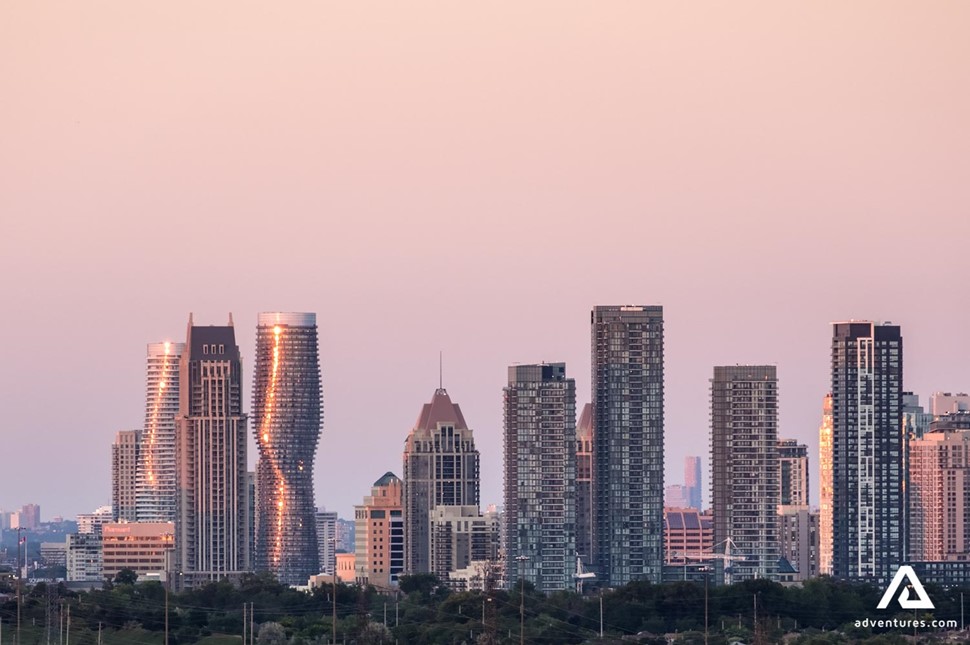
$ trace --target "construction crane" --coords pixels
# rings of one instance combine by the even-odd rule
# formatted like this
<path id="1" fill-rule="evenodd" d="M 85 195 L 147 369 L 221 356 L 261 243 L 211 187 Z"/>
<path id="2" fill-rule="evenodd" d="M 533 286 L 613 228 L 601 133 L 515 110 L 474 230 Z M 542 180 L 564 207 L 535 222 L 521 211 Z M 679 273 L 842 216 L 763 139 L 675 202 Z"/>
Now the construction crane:
<path id="1" fill-rule="evenodd" d="M 713 560 L 719 560 L 725 563 L 724 575 L 724 583 L 728 585 L 732 583 L 731 574 L 731 563 L 739 561 L 745 561 L 749 559 L 746 555 L 732 555 L 732 550 L 738 547 L 731 538 L 728 538 L 717 544 L 713 545 L 710 551 L 705 551 L 692 553 L 680 552 L 673 552 L 672 555 L 684 558 L 686 571 L 687 560 L 698 560 L 702 561 Z M 713 550 L 723 545 L 724 553 L 718 553 Z"/>
<path id="2" fill-rule="evenodd" d="M 582 596 L 584 582 L 587 580 L 595 579 L 596 575 L 592 572 L 586 571 L 582 563 L 582 557 L 577 551 L 576 556 L 576 569 L 573 577 L 576 585 L 576 592 Z"/>

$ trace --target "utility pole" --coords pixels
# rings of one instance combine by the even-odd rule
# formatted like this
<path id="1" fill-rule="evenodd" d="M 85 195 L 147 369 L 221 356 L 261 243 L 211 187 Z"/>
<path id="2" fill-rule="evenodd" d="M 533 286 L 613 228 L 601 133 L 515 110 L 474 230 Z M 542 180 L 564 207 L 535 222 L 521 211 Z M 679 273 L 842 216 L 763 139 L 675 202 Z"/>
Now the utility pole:
<path id="1" fill-rule="evenodd" d="M 66 628 L 66 636 L 65 645 L 70 645 L 70 639 L 71 617 L 71 606 L 69 603 L 67 607 Z"/>
<path id="2" fill-rule="evenodd" d="M 599 607 L 599 637 L 601 640 L 604 636 L 603 606 L 603 590 L 604 589 L 600 588 Z"/>
<path id="3" fill-rule="evenodd" d="M 520 645 L 524 645 L 524 564 L 528 557 L 524 555 L 520 555 L 515 558 L 519 563 L 520 587 Z"/>
<path id="4" fill-rule="evenodd" d="M 705 632 L 704 630 L 705 638 L 705 645 L 708 645 L 709 641 L 709 567 L 704 567 L 705 583 L 705 597 L 704 617 Z"/>
<path id="5" fill-rule="evenodd" d="M 171 583 L 170 573 L 166 572 L 166 580 L 164 600 L 164 645 L 169 645 L 169 587 Z"/>
<path id="6" fill-rule="evenodd" d="M 22 595 L 22 585 L 23 569 L 21 565 L 21 548 L 25 543 L 25 538 L 21 537 L 23 527 L 18 527 L 17 532 L 18 537 L 17 544 L 17 573 L 18 577 L 17 588 L 17 622 L 16 637 L 15 641 L 16 645 L 20 645 L 21 641 L 21 617 Z"/>
<path id="7" fill-rule="evenodd" d="M 243 609 L 242 628 L 242 641 L 243 645 L 247 645 L 247 603 L 244 603 Z"/>
<path id="8" fill-rule="evenodd" d="M 254 610 L 254 602 L 250 602 L 250 645 L 253 645 L 255 642 L 255 633 Z"/>
<path id="9" fill-rule="evenodd" d="M 98 631 L 98 645 L 102 645 L 102 624 L 99 620 Z"/>

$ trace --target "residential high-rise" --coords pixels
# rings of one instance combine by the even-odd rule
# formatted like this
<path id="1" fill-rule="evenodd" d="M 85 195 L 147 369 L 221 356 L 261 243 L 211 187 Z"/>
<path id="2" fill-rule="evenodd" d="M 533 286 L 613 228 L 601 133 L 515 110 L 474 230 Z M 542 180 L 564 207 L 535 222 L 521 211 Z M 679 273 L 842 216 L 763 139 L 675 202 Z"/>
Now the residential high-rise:
<path id="1" fill-rule="evenodd" d="M 161 342 L 147 344 L 146 397 L 145 418 L 140 440 L 138 466 L 136 476 L 136 518 L 138 522 L 174 522 L 176 505 L 176 418 L 179 408 L 179 371 L 180 359 L 185 347 L 184 343 Z"/>
<path id="2" fill-rule="evenodd" d="M 135 430 L 117 432 L 111 448 L 112 456 L 112 514 L 114 522 L 136 522 L 136 477 L 140 438 L 140 431 Z"/>
<path id="3" fill-rule="evenodd" d="M 437 506 L 432 513 L 432 541 L 431 568 L 437 579 L 453 588 L 450 575 L 477 563 L 483 566 L 487 563 L 496 563 L 499 556 L 499 521 L 496 513 L 482 515 L 478 506 Z"/>
<path id="4" fill-rule="evenodd" d="M 40 505 L 32 503 L 22 505 L 20 512 L 20 521 L 19 526 L 28 530 L 37 530 L 40 526 L 41 520 L 40 509 Z"/>
<path id="5" fill-rule="evenodd" d="M 970 560 L 970 412 L 959 412 L 942 416 L 932 423 L 928 432 L 910 443 L 910 559 L 919 561 Z"/>
<path id="6" fill-rule="evenodd" d="M 809 469 L 808 446 L 791 439 L 779 439 L 777 444 L 779 463 L 780 485 L 780 505 L 807 506 L 809 502 Z"/>
<path id="7" fill-rule="evenodd" d="M 236 344 L 231 315 L 228 326 L 195 326 L 190 315 L 185 349 L 180 360 L 180 405 L 176 425 L 176 565 L 181 574 L 180 583 L 189 586 L 238 575 L 251 569 L 247 473 L 247 418 L 242 411 L 242 374 L 240 353 Z"/>
<path id="8" fill-rule="evenodd" d="M 819 431 L 819 476 L 820 498 L 819 521 L 819 575 L 832 575 L 833 521 L 833 445 L 832 441 L 833 431 L 833 425 L 832 394 L 827 394 L 823 401 L 823 416 Z"/>
<path id="9" fill-rule="evenodd" d="M 575 492 L 576 522 L 576 551 L 586 565 L 591 564 L 594 548 L 593 531 L 593 424 L 592 405 L 587 402 L 582 409 L 576 429 L 576 469 Z"/>
<path id="10" fill-rule="evenodd" d="M 576 566 L 575 509 L 575 474 L 576 406 L 575 381 L 566 377 L 565 363 L 509 366 L 509 380 L 504 392 L 504 487 L 505 509 L 506 579 L 511 587 L 523 576 L 543 593 L 572 588 Z"/>
<path id="11" fill-rule="evenodd" d="M 355 558 L 356 580 L 358 584 L 371 585 L 379 589 L 395 588 L 404 567 L 404 526 L 402 514 L 402 481 L 391 472 L 388 472 L 374 483 L 370 495 L 365 497 L 362 505 L 355 506 Z"/>
<path id="12" fill-rule="evenodd" d="M 800 581 L 819 576 L 819 549 L 818 512 L 812 512 L 807 505 L 780 505 L 778 512 L 778 518 L 781 556 L 791 564 L 796 573 L 792 576 L 794 580 Z"/>
<path id="13" fill-rule="evenodd" d="M 594 565 L 601 583 L 615 588 L 637 579 L 661 583 L 663 562 L 664 429 L 664 348 L 663 309 L 659 306 L 595 306 L 591 313 L 591 330 L 594 478 Z"/>
<path id="14" fill-rule="evenodd" d="M 906 440 L 903 433 L 902 421 L 903 343 L 899 326 L 862 321 L 834 323 L 832 347 L 833 441 L 833 550 L 832 573 L 835 578 L 868 580 L 881 584 L 887 584 L 903 561 L 906 550 L 906 517 L 904 481 Z"/>
<path id="15" fill-rule="evenodd" d="M 739 366 L 715 367 L 711 387 L 711 490 L 714 523 L 714 541 L 718 546 L 729 539 L 733 541 L 736 551 L 748 558 L 732 565 L 731 581 L 755 578 L 771 578 L 776 575 L 779 549 L 777 512 L 780 498 L 779 464 L 777 443 L 778 415 L 778 381 L 775 366 Z M 717 577 L 721 576 L 722 568 L 718 566 Z"/>
<path id="16" fill-rule="evenodd" d="M 480 493 L 479 453 L 475 447 L 473 434 L 466 422 L 458 405 L 452 402 L 446 390 L 438 387 L 429 404 L 424 404 L 416 423 L 406 439 L 403 457 L 403 488 L 405 532 L 405 571 L 411 574 L 431 572 L 432 533 L 431 524 L 433 511 L 439 506 L 478 506 Z"/>
<path id="17" fill-rule="evenodd" d="M 702 510 L 702 487 L 701 456 L 687 456 L 685 459 L 685 486 L 687 490 L 688 503 L 688 507 Z"/>
<path id="18" fill-rule="evenodd" d="M 316 526 L 320 567 L 320 573 L 334 575 L 336 571 L 337 531 L 337 513 L 318 509 L 316 516 Z"/>
<path id="19" fill-rule="evenodd" d="M 256 570 L 272 572 L 282 584 L 306 585 L 310 576 L 320 573 L 313 481 L 313 466 L 321 424 L 321 384 L 316 317 L 313 313 L 273 313 L 259 313 L 257 327 L 252 416 L 259 457 L 257 464 L 257 493 Z"/>

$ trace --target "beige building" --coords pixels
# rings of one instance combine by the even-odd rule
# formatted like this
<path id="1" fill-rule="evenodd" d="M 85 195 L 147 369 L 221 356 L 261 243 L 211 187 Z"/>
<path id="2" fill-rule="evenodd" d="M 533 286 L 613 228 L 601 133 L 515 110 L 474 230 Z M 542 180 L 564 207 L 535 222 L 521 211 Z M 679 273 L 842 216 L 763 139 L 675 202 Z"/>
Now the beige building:
<path id="1" fill-rule="evenodd" d="M 779 505 L 778 514 L 781 556 L 787 560 L 796 571 L 792 578 L 796 582 L 819 576 L 819 513 L 811 511 L 807 505 Z"/>
<path id="2" fill-rule="evenodd" d="M 335 554 L 336 560 L 337 575 L 340 582 L 351 584 L 355 582 L 356 578 L 356 569 L 355 567 L 356 557 L 354 553 L 349 553 L 339 552 Z"/>
<path id="3" fill-rule="evenodd" d="M 357 583 L 385 589 L 395 586 L 404 566 L 404 525 L 402 515 L 402 481 L 390 471 L 374 483 L 370 495 L 365 497 L 363 504 L 355 507 L 355 579 Z"/>
<path id="4" fill-rule="evenodd" d="M 136 485 L 140 431 L 136 430 L 118 431 L 112 446 L 112 519 L 116 522 L 136 522 Z"/>
<path id="5" fill-rule="evenodd" d="M 123 569 L 129 569 L 141 576 L 148 574 L 164 572 L 174 550 L 174 522 L 148 523 L 106 523 L 102 528 L 102 573 L 105 578 L 112 579 Z"/>
<path id="6" fill-rule="evenodd" d="M 823 401 L 823 414 L 822 421 L 819 431 L 819 484 L 820 488 L 819 533 L 819 575 L 832 575 L 833 539 L 833 411 L 832 394 L 827 394 Z"/>
<path id="7" fill-rule="evenodd" d="M 910 558 L 919 561 L 970 560 L 970 411 L 942 416 L 930 425 L 930 431 L 921 438 L 910 441 Z"/>
<path id="8" fill-rule="evenodd" d="M 467 568 L 475 561 L 490 561 L 497 560 L 499 555 L 500 524 L 497 512 L 482 514 L 477 506 L 438 506 L 431 512 L 431 557 L 432 571 L 440 580 L 448 582 L 450 572 Z"/>

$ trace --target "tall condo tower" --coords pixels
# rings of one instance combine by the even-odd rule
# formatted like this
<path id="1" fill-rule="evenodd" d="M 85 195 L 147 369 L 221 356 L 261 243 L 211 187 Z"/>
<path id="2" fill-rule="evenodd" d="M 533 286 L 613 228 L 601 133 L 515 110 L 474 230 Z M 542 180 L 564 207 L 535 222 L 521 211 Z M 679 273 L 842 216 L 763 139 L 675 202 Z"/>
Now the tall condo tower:
<path id="1" fill-rule="evenodd" d="M 723 553 L 721 543 L 729 539 L 733 541 L 734 548 L 747 559 L 733 563 L 732 581 L 756 578 L 770 578 L 776 576 L 779 553 L 779 539 L 777 515 L 780 496 L 778 445 L 778 383 L 775 366 L 731 366 L 715 367 L 711 387 L 711 490 L 714 521 L 714 541 L 716 550 Z M 722 568 L 717 566 L 718 578 Z"/>
<path id="2" fill-rule="evenodd" d="M 504 480 L 506 551 L 506 578 L 511 588 L 522 576 L 544 593 L 572 588 L 576 568 L 575 503 L 575 444 L 576 440 L 575 381 L 566 377 L 565 363 L 509 366 L 509 380 L 504 392 L 504 437 L 505 467 Z"/>
<path id="3" fill-rule="evenodd" d="M 902 419 L 903 343 L 899 326 L 862 321 L 834 323 L 831 353 L 833 437 L 833 576 L 842 579 L 860 579 L 887 584 L 903 560 L 906 544 L 905 475 L 904 440 Z"/>
<path id="4" fill-rule="evenodd" d="M 185 347 L 184 343 L 161 342 L 147 344 L 146 400 L 145 419 L 140 441 L 136 481 L 136 517 L 138 522 L 174 522 L 176 503 L 176 467 L 175 452 L 176 418 L 179 408 L 179 362 Z"/>
<path id="5" fill-rule="evenodd" d="M 115 522 L 136 522 L 136 479 L 140 430 L 118 431 L 112 447 L 112 517 Z"/>
<path id="6" fill-rule="evenodd" d="M 810 493 L 808 446 L 791 439 L 779 439 L 778 444 L 778 449 L 780 484 L 780 499 L 779 504 L 789 506 L 808 506 Z"/>
<path id="7" fill-rule="evenodd" d="M 189 586 L 238 575 L 251 569 L 248 484 L 247 479 L 247 418 L 242 412 L 242 376 L 240 352 L 236 344 L 231 315 L 228 326 L 194 326 L 190 316 L 185 350 L 180 361 L 180 403 L 176 426 L 176 558 L 182 584 Z"/>
<path id="8" fill-rule="evenodd" d="M 833 499 L 833 422 L 832 395 L 828 394 L 824 397 L 822 422 L 819 429 L 819 477 L 820 499 L 819 522 L 819 574 L 824 575 L 832 575 L 832 556 L 833 542 L 832 537 L 833 511 L 832 507 Z"/>
<path id="9" fill-rule="evenodd" d="M 586 403 L 583 408 L 576 426 L 576 468 L 575 491 L 576 525 L 576 551 L 586 566 L 592 562 L 593 544 L 593 434 L 592 404 Z"/>
<path id="10" fill-rule="evenodd" d="M 430 403 L 424 404 L 416 423 L 406 439 L 403 460 L 403 513 L 405 525 L 405 571 L 410 574 L 432 572 L 432 512 L 439 506 L 478 506 L 480 494 L 479 453 L 475 447 L 474 439 L 458 405 L 452 402 L 446 390 L 440 387 L 435 392 Z"/>
<path id="11" fill-rule="evenodd" d="M 313 464 L 321 427 L 321 385 L 316 318 L 314 313 L 262 313 L 258 315 L 253 403 L 252 411 L 259 454 L 257 465 L 257 494 L 256 569 L 274 573 L 281 583 L 292 585 L 306 585 L 310 576 L 320 572 L 313 484 Z"/>
<path id="12" fill-rule="evenodd" d="M 617 588 L 635 579 L 661 583 L 663 559 L 664 439 L 664 349 L 663 311 L 661 306 L 595 306 L 591 313 L 592 376 L 594 469 L 594 565 L 603 584 Z"/>

